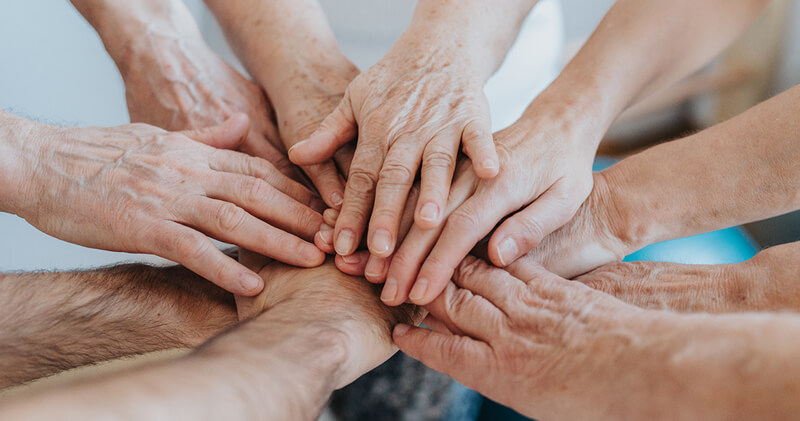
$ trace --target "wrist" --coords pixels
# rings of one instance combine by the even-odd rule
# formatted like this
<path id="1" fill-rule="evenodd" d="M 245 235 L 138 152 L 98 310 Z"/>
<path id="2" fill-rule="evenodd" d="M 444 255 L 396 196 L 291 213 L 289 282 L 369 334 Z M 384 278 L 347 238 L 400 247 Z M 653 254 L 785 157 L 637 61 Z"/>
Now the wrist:
<path id="1" fill-rule="evenodd" d="M 32 176 L 36 173 L 32 166 L 40 155 L 38 145 L 42 140 L 41 125 L 33 121 L 0 111 L 0 212 L 6 212 L 21 216 L 32 194 Z"/>
<path id="2" fill-rule="evenodd" d="M 180 44 L 197 41 L 203 42 L 201 34 L 190 12 L 183 2 L 179 0 L 154 1 L 147 0 L 132 2 L 112 2 L 113 6 L 106 5 L 90 8 L 79 8 L 98 33 L 106 49 L 124 76 L 135 61 L 142 57 L 151 57 L 157 48 L 163 48 L 166 43 L 178 48 Z"/>

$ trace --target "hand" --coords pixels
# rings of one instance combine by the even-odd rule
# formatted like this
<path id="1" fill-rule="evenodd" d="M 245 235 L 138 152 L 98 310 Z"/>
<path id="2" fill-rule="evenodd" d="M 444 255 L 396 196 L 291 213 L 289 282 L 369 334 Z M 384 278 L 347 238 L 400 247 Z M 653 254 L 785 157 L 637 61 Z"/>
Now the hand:
<path id="1" fill-rule="evenodd" d="M 625 376 L 640 377 L 641 373 L 618 373 L 617 368 L 624 359 L 630 343 L 646 334 L 649 321 L 654 317 L 654 313 L 643 311 L 574 282 L 567 281 L 540 269 L 535 277 L 520 279 L 470 256 L 461 264 L 452 284 L 428 307 L 432 314 L 425 321 L 434 331 L 402 325 L 395 326 L 394 341 L 401 350 L 432 368 L 447 374 L 466 386 L 475 390 L 526 415 L 539 419 L 578 418 L 589 410 L 601 413 L 613 402 L 603 402 L 603 389 L 617 389 L 611 385 L 624 384 Z"/>
<path id="2" fill-rule="evenodd" d="M 616 263 L 603 266 L 576 279 L 592 288 L 605 292 L 621 300 L 644 308 L 663 309 L 685 312 L 697 312 L 720 313 L 746 311 L 775 311 L 800 309 L 800 294 L 797 290 L 797 255 L 800 250 L 800 242 L 768 248 L 749 261 L 725 265 L 686 265 L 663 262 L 646 262 Z"/>
<path id="3" fill-rule="evenodd" d="M 591 190 L 593 180 L 591 170 L 595 150 L 584 145 L 586 136 L 597 136 L 586 124 L 570 124 L 571 119 L 564 116 L 556 118 L 539 113 L 535 120 L 525 119 L 494 135 L 501 163 L 499 176 L 488 180 L 479 180 L 469 198 L 449 215 L 432 249 L 416 249 L 413 257 L 399 262 L 395 259 L 388 271 L 389 277 L 398 281 L 400 294 L 395 302 L 403 302 L 408 298 L 416 304 L 428 304 L 441 293 L 455 268 L 470 251 L 502 221 L 488 242 L 488 255 L 496 266 L 506 266 L 537 246 L 545 236 L 569 221 Z M 405 262 L 423 262 L 420 267 Z M 554 128 L 553 121 L 561 122 Z M 508 214 L 513 215 L 503 222 Z"/>
<path id="4" fill-rule="evenodd" d="M 268 314 L 282 308 L 295 308 L 288 316 L 293 324 L 318 327 L 325 331 L 340 334 L 345 350 L 345 360 L 338 371 L 339 378 L 336 382 L 336 388 L 343 387 L 386 360 L 396 352 L 391 337 L 391 330 L 396 323 L 419 324 L 423 316 L 423 310 L 412 305 L 390 308 L 381 304 L 376 287 L 365 282 L 361 279 L 343 274 L 330 262 L 312 269 L 299 270 L 275 262 L 265 266 L 260 273 L 266 285 L 262 293 L 255 297 L 235 297 L 241 320 L 254 317 L 266 310 Z"/>
<path id="5" fill-rule="evenodd" d="M 284 79 L 279 89 L 270 90 L 270 97 L 275 107 L 277 119 L 280 123 L 279 130 L 283 144 L 288 149 L 310 136 L 336 107 L 344 95 L 348 85 L 359 73 L 358 69 L 344 57 L 340 56 L 324 65 L 307 63 L 300 60 L 292 64 L 293 70 L 290 77 Z M 342 204 L 344 193 L 344 178 L 348 173 L 355 146 L 348 145 L 334 152 L 332 158 L 320 163 L 301 166 L 327 205 L 332 208 L 339 208 Z"/>
<path id="6" fill-rule="evenodd" d="M 435 47 L 407 31 L 387 55 L 377 64 L 357 77 L 349 86 L 341 103 L 308 140 L 297 144 L 289 151 L 290 159 L 298 165 L 318 164 L 330 158 L 336 150 L 359 136 L 346 187 L 341 211 L 335 227 L 335 250 L 340 255 L 349 255 L 355 252 L 369 221 L 368 248 L 373 255 L 384 258 L 390 256 L 397 243 L 401 216 L 417 171 L 421 166 L 422 176 L 420 197 L 415 212 L 415 223 L 426 228 L 437 227 L 442 219 L 460 144 L 475 163 L 475 173 L 482 177 L 493 177 L 498 172 L 498 161 L 492 141 L 487 102 L 482 90 L 485 80 L 473 58 L 456 54 L 448 47 Z"/>
<path id="7" fill-rule="evenodd" d="M 273 111 L 262 89 L 241 74 L 222 59 L 206 45 L 193 22 L 185 22 L 180 29 L 155 25 L 149 26 L 141 37 L 148 41 L 146 45 L 123 57 L 116 58 L 125 83 L 127 103 L 132 122 L 143 122 L 169 130 L 199 129 L 220 123 L 237 113 L 246 113 L 252 122 L 245 140 L 239 148 L 242 152 L 268 160 L 283 173 L 291 177 L 296 176 L 296 168 L 285 158 L 285 151 L 278 137 L 278 131 L 273 121 Z"/>
<path id="8" fill-rule="evenodd" d="M 136 124 L 112 128 L 70 128 L 39 126 L 30 134 L 26 152 L 20 154 L 28 178 L 22 185 L 19 214 L 45 233 L 85 246 L 120 251 L 155 254 L 176 261 L 231 292 L 250 295 L 260 292 L 263 284 L 258 276 L 222 253 L 203 233 L 294 265 L 315 266 L 323 263 L 324 254 L 302 238 L 311 239 L 322 222 L 321 216 L 310 207 L 317 200 L 311 192 L 282 174 L 266 161 L 240 153 L 216 149 L 199 142 L 235 147 L 248 132 L 247 116 L 237 115 L 220 126 L 191 132 L 171 133 L 145 124 Z"/>

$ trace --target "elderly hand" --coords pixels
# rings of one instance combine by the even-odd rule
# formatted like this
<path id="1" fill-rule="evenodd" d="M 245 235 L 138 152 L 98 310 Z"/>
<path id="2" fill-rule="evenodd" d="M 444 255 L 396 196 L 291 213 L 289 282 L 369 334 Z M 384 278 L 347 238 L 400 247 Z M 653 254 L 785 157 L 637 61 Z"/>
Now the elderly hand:
<path id="1" fill-rule="evenodd" d="M 248 132 L 247 117 L 240 114 L 213 128 L 184 133 L 168 132 L 142 123 L 112 128 L 74 128 L 34 125 L 26 129 L 29 135 L 20 142 L 18 181 L 20 198 L 16 201 L 17 213 L 39 229 L 58 238 L 86 246 L 126 252 L 151 253 L 176 261 L 231 292 L 249 295 L 262 291 L 262 281 L 257 275 L 224 255 L 203 233 L 294 265 L 315 267 L 324 261 L 324 254 L 306 240 L 312 239 L 323 218 L 310 207 L 319 201 L 310 191 L 283 175 L 267 161 L 236 152 L 216 149 L 203 143 L 235 147 Z"/>
<path id="2" fill-rule="evenodd" d="M 421 165 L 421 191 L 415 214 L 416 223 L 426 228 L 436 227 L 441 222 L 460 144 L 472 159 L 477 174 L 482 177 L 493 177 L 498 172 L 498 161 L 492 140 L 487 104 L 482 88 L 490 73 L 480 59 L 436 40 L 427 39 L 410 28 L 380 62 L 356 78 L 348 87 L 342 102 L 322 123 L 321 127 L 305 141 L 297 144 L 289 151 L 290 160 L 299 165 L 319 164 L 330 158 L 338 148 L 358 138 L 340 214 L 335 227 L 334 246 L 339 255 L 349 255 L 355 252 L 369 222 L 368 247 L 373 256 L 389 257 L 397 244 L 400 219 L 417 172 Z"/>
<path id="3" fill-rule="evenodd" d="M 292 177 L 296 175 L 296 169 L 285 156 L 285 151 L 278 137 L 278 131 L 273 121 L 273 111 L 265 96 L 263 90 L 228 64 L 206 45 L 185 5 L 172 5 L 170 17 L 179 22 L 167 24 L 149 24 L 143 34 L 138 34 L 129 53 L 115 57 L 125 83 L 127 102 L 132 122 L 143 122 L 169 130 L 197 129 L 220 123 L 237 113 L 246 113 L 252 122 L 245 140 L 239 148 L 242 152 L 268 160 L 285 174 Z M 155 16 L 153 20 L 159 22 L 164 16 Z"/>
<path id="4" fill-rule="evenodd" d="M 397 282 L 400 295 L 394 302 L 403 302 L 408 298 L 416 304 L 427 304 L 440 294 L 456 267 L 469 252 L 502 221 L 488 242 L 488 254 L 495 265 L 506 266 L 537 246 L 546 236 L 570 220 L 592 189 L 593 180 L 591 171 L 594 149 L 585 146 L 585 137 L 597 136 L 586 123 L 573 123 L 573 118 L 568 115 L 553 117 L 541 112 L 532 119 L 524 119 L 494 135 L 501 163 L 499 176 L 488 180 L 478 180 L 468 198 L 448 216 L 443 228 L 432 248 L 418 248 L 409 250 L 410 258 L 394 259 L 388 271 L 388 278 Z M 405 241 L 415 241 L 410 234 Z M 513 215 L 503 222 L 508 214 Z"/>
<path id="5" fill-rule="evenodd" d="M 460 266 L 453 283 L 449 283 L 444 293 L 428 307 L 432 314 L 425 321 L 434 331 L 402 325 L 395 326 L 394 341 L 401 350 L 432 368 L 450 375 L 459 382 L 526 415 L 538 418 L 566 418 L 577 411 L 600 410 L 608 405 L 597 392 L 625 375 L 614 372 L 630 343 L 645 333 L 651 314 L 575 282 L 567 281 L 541 269 L 534 277 L 519 279 L 501 269 L 493 268 L 480 260 L 469 257 Z"/>
<path id="6" fill-rule="evenodd" d="M 575 279 L 593 288 L 605 292 L 629 303 L 645 308 L 666 309 L 685 312 L 700 312 L 719 313 L 745 311 L 775 311 L 800 309 L 800 287 L 797 281 L 800 267 L 797 257 L 800 252 L 800 242 L 768 248 L 749 261 L 725 265 L 686 265 L 662 262 L 646 262 L 616 263 L 603 266 Z"/>
<path id="7" fill-rule="evenodd" d="M 386 360 L 397 351 L 392 342 L 391 329 L 398 323 L 415 325 L 420 323 L 424 313 L 422 309 L 412 305 L 391 308 L 382 305 L 378 297 L 379 290 L 362 279 L 346 275 L 338 271 L 331 260 L 319 267 L 301 270 L 276 263 L 270 263 L 259 271 L 266 285 L 262 293 L 255 297 L 236 296 L 237 309 L 242 320 L 257 316 L 263 311 L 293 306 L 294 312 L 286 315 L 296 324 L 317 326 L 328 332 L 339 334 L 345 347 L 345 361 L 338 372 L 337 388 L 343 387 Z"/>

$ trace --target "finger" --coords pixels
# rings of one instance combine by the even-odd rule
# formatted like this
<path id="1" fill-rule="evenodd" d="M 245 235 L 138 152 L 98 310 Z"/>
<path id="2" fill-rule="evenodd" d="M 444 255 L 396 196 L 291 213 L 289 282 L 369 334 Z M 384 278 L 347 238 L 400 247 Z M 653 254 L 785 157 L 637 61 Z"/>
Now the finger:
<path id="1" fill-rule="evenodd" d="M 501 309 L 508 309 L 514 300 L 522 291 L 527 284 L 523 281 L 514 277 L 506 271 L 489 265 L 485 261 L 468 255 L 459 265 L 454 275 L 453 282 L 460 287 L 468 290 L 486 299 L 493 305 Z"/>
<path id="2" fill-rule="evenodd" d="M 264 159 L 274 166 L 281 173 L 294 180 L 300 180 L 300 175 L 298 167 L 291 163 L 285 153 L 280 149 L 263 134 L 251 126 L 247 139 L 237 150 L 248 155 Z"/>
<path id="3" fill-rule="evenodd" d="M 341 146 L 353 140 L 357 133 L 357 123 L 351 107 L 349 93 L 346 92 L 342 100 L 330 115 L 325 118 L 318 129 L 307 139 L 297 143 L 289 149 L 288 154 L 291 161 L 296 164 L 301 166 L 321 163 L 331 158 Z"/>
<path id="4" fill-rule="evenodd" d="M 440 225 L 447 202 L 448 195 L 453 177 L 458 149 L 458 144 L 450 139 L 457 134 L 450 132 L 437 135 L 427 146 L 423 155 L 421 175 L 420 195 L 415 214 L 415 223 L 425 229 L 430 229 Z"/>
<path id="5" fill-rule="evenodd" d="M 283 174 L 267 161 L 263 159 L 246 155 L 240 152 L 217 150 L 209 157 L 209 167 L 213 170 L 221 172 L 245 175 L 260 179 L 298 201 L 309 206 L 318 201 L 318 197 L 312 192 L 301 184 Z"/>
<path id="6" fill-rule="evenodd" d="M 356 250 L 363 235 L 373 204 L 378 175 L 383 162 L 384 152 L 380 143 L 367 136 L 366 138 L 359 138 L 359 146 L 354 157 L 345 189 L 345 198 L 335 227 L 334 244 L 337 253 L 341 255 L 350 255 Z"/>
<path id="7" fill-rule="evenodd" d="M 488 119 L 479 118 L 471 121 L 465 126 L 462 135 L 462 142 L 464 146 L 464 151 L 470 158 L 473 164 L 473 168 L 477 176 L 481 178 L 491 178 L 496 176 L 499 171 L 499 162 L 491 130 L 491 125 Z"/>
<path id="8" fill-rule="evenodd" d="M 402 137 L 393 143 L 380 170 L 375 196 L 375 203 L 370 220 L 367 241 L 368 248 L 374 256 L 387 257 L 391 255 L 396 245 L 400 223 L 407 199 L 419 166 L 421 149 L 417 142 L 408 137 Z"/>
<path id="9" fill-rule="evenodd" d="M 239 250 L 239 257 L 238 259 L 240 263 L 249 269 L 257 273 L 261 271 L 264 267 L 272 261 L 272 260 L 267 257 L 251 251 L 241 248 Z"/>
<path id="10" fill-rule="evenodd" d="M 165 258 L 176 262 L 226 290 L 235 294 L 251 296 L 258 294 L 263 290 L 264 282 L 258 275 L 224 254 L 204 235 L 193 229 L 174 222 L 165 222 L 156 228 L 153 233 L 154 237 L 152 243 L 154 247 L 153 253 Z"/>
<path id="11" fill-rule="evenodd" d="M 448 217 L 441 235 L 420 269 L 417 278 L 408 298 L 415 304 L 423 305 L 427 304 L 440 294 L 447 282 L 451 279 L 456 267 L 479 241 L 490 232 L 495 225 L 504 215 L 508 211 L 502 204 L 494 203 L 487 195 L 477 194 L 469 199 Z"/>
<path id="12" fill-rule="evenodd" d="M 338 269 L 344 273 L 354 276 L 363 276 L 366 265 L 370 254 L 366 251 L 360 251 L 350 255 L 344 256 L 340 255 L 336 255 L 334 261 Z"/>
<path id="13" fill-rule="evenodd" d="M 415 327 L 403 324 L 397 324 L 393 331 L 393 339 L 398 348 L 411 357 L 418 360 L 430 368 L 448 375 L 468 387 L 475 387 L 474 378 L 480 370 L 475 370 L 475 367 L 485 367 L 490 366 L 491 350 L 487 344 L 467 337 L 436 332 L 427 329 Z"/>
<path id="14" fill-rule="evenodd" d="M 241 207 L 249 213 L 263 220 L 272 225 L 311 241 L 322 224 L 322 216 L 311 208 L 297 201 L 258 178 L 228 173 L 217 173 L 206 181 L 204 187 L 208 197 L 237 205 Z"/>
<path id="15" fill-rule="evenodd" d="M 286 232 L 272 226 L 254 217 L 241 208 L 231 203 L 207 198 L 202 198 L 185 204 L 183 216 L 185 223 L 202 231 L 218 240 L 234 244 L 291 265 L 305 267 L 314 267 L 323 263 L 325 257 L 324 253 L 318 249 L 314 245 Z"/>
<path id="16" fill-rule="evenodd" d="M 472 292 L 471 290 L 458 287 L 454 282 L 448 282 L 443 292 L 426 307 L 429 312 L 448 326 L 451 331 L 457 334 L 465 334 L 477 339 L 487 340 L 493 337 L 500 329 L 501 320 L 506 316 L 485 298 Z"/>
<path id="17" fill-rule="evenodd" d="M 385 289 L 391 284 L 396 285 L 396 295 L 393 299 L 388 293 L 385 297 L 384 303 L 391 306 L 399 305 L 405 302 L 417 276 L 419 269 L 438 239 L 445 225 L 440 225 L 434 229 L 424 230 L 414 223 L 411 227 L 397 251 L 393 256 L 387 275 Z M 473 193 L 477 179 L 466 161 L 459 163 L 455 180 L 452 185 L 444 215 L 447 216 L 464 203 Z"/>
<path id="18" fill-rule="evenodd" d="M 330 207 L 337 208 L 341 206 L 344 195 L 344 183 L 341 182 L 338 169 L 333 161 L 326 161 L 320 164 L 310 165 L 302 167 L 314 185 L 325 202 Z"/>
<path id="19" fill-rule="evenodd" d="M 250 123 L 247 115 L 242 113 L 237 113 L 218 125 L 192 130 L 181 132 L 186 136 L 197 141 L 216 148 L 225 149 L 236 149 L 244 142 L 248 135 Z"/>
<path id="20" fill-rule="evenodd" d="M 364 276 L 370 283 L 383 283 L 386 277 L 386 272 L 388 268 L 391 257 L 381 257 L 370 255 L 364 269 Z"/>
<path id="21" fill-rule="evenodd" d="M 453 334 L 444 322 L 441 321 L 431 314 L 428 314 L 423 321 L 423 325 L 424 324 L 435 332 L 446 334 Z"/>
<path id="22" fill-rule="evenodd" d="M 319 230 L 314 237 L 314 244 L 322 251 L 327 254 L 334 254 L 335 252 L 333 245 L 333 227 L 323 222 Z"/>
<path id="23" fill-rule="evenodd" d="M 334 227 L 338 218 L 339 214 L 339 209 L 329 208 L 323 211 L 323 222 L 331 227 Z"/>
<path id="24" fill-rule="evenodd" d="M 488 249 L 490 258 L 493 264 L 502 267 L 509 265 L 538 246 L 544 237 L 556 230 L 569 221 L 577 210 L 577 206 L 573 206 L 569 201 L 569 192 L 564 190 L 564 183 L 557 183 L 528 206 L 515 214 L 501 224 L 491 237 Z"/>
<path id="25" fill-rule="evenodd" d="M 336 151 L 333 158 L 342 175 L 348 176 L 351 163 L 353 158 L 355 154 L 355 143 L 350 143 L 343 146 Z"/>

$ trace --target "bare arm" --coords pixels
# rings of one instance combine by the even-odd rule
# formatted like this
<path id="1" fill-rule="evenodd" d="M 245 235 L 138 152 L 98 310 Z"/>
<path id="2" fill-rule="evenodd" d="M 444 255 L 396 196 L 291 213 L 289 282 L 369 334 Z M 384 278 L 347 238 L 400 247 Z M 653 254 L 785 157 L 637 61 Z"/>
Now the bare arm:
<path id="1" fill-rule="evenodd" d="M 172 348 L 196 346 L 237 321 L 233 296 L 182 267 L 159 268 L 132 264 L 83 272 L 0 274 L 0 388 L 18 384 L 74 367 L 131 355 Z"/>
<path id="2" fill-rule="evenodd" d="M 539 268 L 531 277 L 519 278 L 474 259 L 467 259 L 446 291 L 430 306 L 436 331 L 398 326 L 394 332 L 395 343 L 404 351 L 472 388 L 527 415 L 543 419 L 744 419 L 752 418 L 793 419 L 800 408 L 798 400 L 800 364 L 795 356 L 800 346 L 800 317 L 792 314 L 681 315 L 671 312 L 642 310 L 574 282 L 567 281 Z"/>
<path id="3" fill-rule="evenodd" d="M 213 339 L 188 356 L 175 362 L 153 366 L 65 388 L 27 396 L 7 404 L 1 411 L 15 419 L 38 419 L 56 416 L 61 419 L 253 419 L 314 420 L 334 389 L 343 387 L 396 352 L 391 341 L 391 328 L 397 323 L 419 323 L 420 312 L 412 306 L 390 309 L 381 305 L 375 288 L 361 279 L 342 274 L 330 262 L 320 267 L 306 270 L 272 263 L 260 271 L 267 285 L 260 297 L 241 299 L 242 315 L 253 319 Z"/>
<path id="4" fill-rule="evenodd" d="M 725 122 L 686 138 L 660 145 L 626 159 L 595 175 L 595 185 L 592 193 L 569 223 L 545 239 L 538 248 L 514 264 L 516 269 L 539 263 L 562 276 L 571 278 L 608 263 L 621 260 L 624 256 L 653 243 L 729 227 L 786 213 L 800 208 L 800 188 L 796 182 L 800 176 L 800 125 L 795 118 L 800 102 L 800 87 L 795 87 Z"/>

